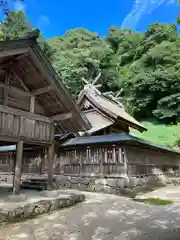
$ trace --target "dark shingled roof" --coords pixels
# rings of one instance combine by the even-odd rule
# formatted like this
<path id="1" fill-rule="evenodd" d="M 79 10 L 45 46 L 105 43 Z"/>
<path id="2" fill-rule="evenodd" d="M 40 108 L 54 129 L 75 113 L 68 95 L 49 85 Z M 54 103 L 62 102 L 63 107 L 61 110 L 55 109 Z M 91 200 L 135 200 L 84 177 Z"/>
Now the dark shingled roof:
<path id="1" fill-rule="evenodd" d="M 169 148 L 165 146 L 158 145 L 144 140 L 136 137 L 132 135 L 126 133 L 122 133 L 118 134 L 113 134 L 97 136 L 93 136 L 77 137 L 69 140 L 65 142 L 60 146 L 69 148 L 79 146 L 85 145 L 88 146 L 97 144 L 116 143 L 121 143 L 125 142 L 135 144 L 147 146 L 147 147 L 168 152 L 170 152 L 180 154 L 180 151 L 177 151 L 173 149 Z"/>

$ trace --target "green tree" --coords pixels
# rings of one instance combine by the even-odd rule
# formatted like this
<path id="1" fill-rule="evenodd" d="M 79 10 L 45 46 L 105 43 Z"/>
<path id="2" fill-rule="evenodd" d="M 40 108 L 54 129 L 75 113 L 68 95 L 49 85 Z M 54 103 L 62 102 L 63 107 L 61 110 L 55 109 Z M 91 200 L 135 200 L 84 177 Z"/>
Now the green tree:
<path id="1" fill-rule="evenodd" d="M 3 40 L 16 39 L 20 37 L 25 37 L 27 34 L 35 29 L 35 27 L 31 26 L 26 17 L 25 13 L 22 11 L 12 11 L 14 12 L 9 12 L 5 17 L 5 19 L 2 23 L 1 21 L 0 30 L 0 40 Z M 38 40 L 38 42 L 48 59 L 52 60 L 53 52 L 52 48 L 50 46 L 42 34 L 40 34 L 40 36 Z"/>
<path id="2" fill-rule="evenodd" d="M 56 69 L 62 76 L 62 78 L 66 85 L 68 86 L 75 98 L 83 86 L 82 81 L 82 77 L 89 80 L 95 78 L 100 71 L 102 73 L 100 78 L 99 83 L 103 84 L 104 90 L 114 89 L 118 88 L 116 83 L 118 76 L 118 64 L 117 59 L 109 44 L 100 37 L 95 33 L 92 33 L 85 29 L 80 28 L 78 29 L 70 30 L 62 37 L 57 37 L 50 40 L 48 42 L 52 47 L 55 53 L 53 62 Z"/>

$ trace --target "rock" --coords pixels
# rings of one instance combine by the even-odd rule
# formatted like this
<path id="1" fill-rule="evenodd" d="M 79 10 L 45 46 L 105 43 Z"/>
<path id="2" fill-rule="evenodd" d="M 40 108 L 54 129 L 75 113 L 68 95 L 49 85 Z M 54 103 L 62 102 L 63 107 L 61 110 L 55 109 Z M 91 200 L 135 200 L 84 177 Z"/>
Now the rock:
<path id="1" fill-rule="evenodd" d="M 76 189 L 78 189 L 78 183 L 71 183 L 71 188 Z"/>
<path id="2" fill-rule="evenodd" d="M 6 215 L 4 215 L 0 214 L 0 223 L 5 222 L 8 218 L 8 214 Z"/>
<path id="3" fill-rule="evenodd" d="M 66 181 L 65 188 L 67 189 L 71 187 L 71 182 L 70 181 Z"/>
<path id="4" fill-rule="evenodd" d="M 97 184 L 101 185 L 105 186 L 103 185 L 107 185 L 107 180 L 103 178 L 99 178 L 101 179 L 96 179 L 95 182 L 95 186 Z"/>
<path id="5" fill-rule="evenodd" d="M 117 179 L 107 179 L 107 185 L 114 188 L 117 186 Z"/>
<path id="6" fill-rule="evenodd" d="M 125 178 L 124 181 L 124 188 L 128 188 L 129 186 L 129 178 Z"/>
<path id="7" fill-rule="evenodd" d="M 24 194 L 21 194 L 17 195 L 10 195 L 7 197 L 7 201 L 10 202 L 17 202 L 26 201 L 27 200 L 27 196 Z"/>
<path id="8" fill-rule="evenodd" d="M 145 185 L 145 181 L 144 178 L 139 178 L 139 185 L 141 186 Z"/>
<path id="9" fill-rule="evenodd" d="M 103 190 L 105 193 L 112 194 L 116 194 L 116 189 L 113 188 L 109 186 L 104 186 Z"/>
<path id="10" fill-rule="evenodd" d="M 59 195 L 58 191 L 54 190 L 55 191 L 43 191 L 41 192 L 41 196 L 48 197 L 52 197 L 53 198 L 58 196 Z"/>
<path id="11" fill-rule="evenodd" d="M 119 179 L 117 182 L 117 187 L 121 189 L 124 189 L 124 179 Z"/>
<path id="12" fill-rule="evenodd" d="M 129 182 L 128 187 L 130 188 L 134 188 L 137 184 L 136 178 L 129 178 Z"/>
<path id="13" fill-rule="evenodd" d="M 82 191 L 86 191 L 88 187 L 89 186 L 82 183 L 79 183 L 78 185 L 78 189 Z"/>
<path id="14" fill-rule="evenodd" d="M 93 181 L 90 181 L 89 186 L 88 184 L 87 191 L 93 192 L 94 190 L 95 192 L 95 185 Z"/>
<path id="15" fill-rule="evenodd" d="M 121 193 L 126 196 L 132 198 L 134 198 L 136 195 L 135 191 L 133 189 L 123 188 L 125 189 L 121 190 Z"/>
<path id="16" fill-rule="evenodd" d="M 28 204 L 24 206 L 24 218 L 28 218 L 33 215 L 34 210 L 35 206 L 34 204 Z"/>
<path id="17" fill-rule="evenodd" d="M 73 177 L 70 179 L 71 184 L 76 184 L 80 182 L 81 180 L 81 178 L 77 178 Z"/>
<path id="18" fill-rule="evenodd" d="M 81 178 L 80 181 L 81 184 L 88 185 L 91 180 L 90 178 Z"/>
<path id="19" fill-rule="evenodd" d="M 50 210 L 51 206 L 51 201 L 48 201 L 44 200 L 46 201 L 41 201 L 37 203 L 36 204 L 34 209 L 34 213 L 35 215 L 39 214 L 46 213 Z"/>
<path id="20" fill-rule="evenodd" d="M 95 184 L 95 191 L 98 192 L 102 192 L 104 188 L 104 186 L 100 184 Z"/>

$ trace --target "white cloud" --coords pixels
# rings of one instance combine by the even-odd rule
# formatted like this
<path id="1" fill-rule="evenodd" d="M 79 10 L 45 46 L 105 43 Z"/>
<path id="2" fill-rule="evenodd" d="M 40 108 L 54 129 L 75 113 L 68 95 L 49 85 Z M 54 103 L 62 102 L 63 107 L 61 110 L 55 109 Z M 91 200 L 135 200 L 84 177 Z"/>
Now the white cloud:
<path id="1" fill-rule="evenodd" d="M 160 6 L 163 4 L 167 4 L 167 5 L 171 4 L 175 4 L 177 0 L 134 0 L 133 6 L 131 11 L 129 13 L 125 18 L 121 26 L 123 28 L 136 28 L 140 20 L 144 14 L 148 14 L 153 12 L 155 10 Z"/>

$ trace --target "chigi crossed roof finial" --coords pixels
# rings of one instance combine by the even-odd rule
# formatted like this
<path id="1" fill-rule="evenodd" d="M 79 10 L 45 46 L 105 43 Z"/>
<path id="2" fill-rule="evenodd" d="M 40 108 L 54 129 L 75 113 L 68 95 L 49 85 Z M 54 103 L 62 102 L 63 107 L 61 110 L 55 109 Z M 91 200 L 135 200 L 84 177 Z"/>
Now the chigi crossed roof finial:
<path id="1" fill-rule="evenodd" d="M 86 85 L 84 86 L 84 90 L 85 90 L 91 91 L 92 95 L 94 92 L 94 94 L 96 93 L 101 94 L 101 92 L 97 89 L 99 88 L 103 85 L 99 84 L 97 84 L 97 83 L 100 78 L 102 73 L 100 71 L 97 76 L 96 75 L 95 79 L 90 79 L 89 81 L 84 78 L 82 78 L 82 80 Z"/>

